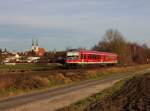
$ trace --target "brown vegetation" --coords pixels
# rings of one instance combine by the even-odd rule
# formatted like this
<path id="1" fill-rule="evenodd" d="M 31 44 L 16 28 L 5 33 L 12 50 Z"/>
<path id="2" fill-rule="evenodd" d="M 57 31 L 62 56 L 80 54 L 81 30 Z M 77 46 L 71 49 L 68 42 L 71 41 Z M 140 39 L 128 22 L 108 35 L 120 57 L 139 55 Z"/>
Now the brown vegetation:
<path id="1" fill-rule="evenodd" d="M 62 70 L 56 70 L 35 72 L 20 72 L 4 74 L 0 75 L 0 96 L 8 95 L 13 93 L 15 94 L 18 90 L 22 90 L 22 92 L 30 90 L 35 90 L 43 88 L 47 88 L 58 85 L 62 85 L 66 84 L 80 81 L 93 78 L 102 78 L 110 76 L 113 74 L 121 73 L 125 72 L 129 72 L 141 70 L 146 68 L 150 66 L 148 65 L 142 65 L 140 66 L 121 67 L 102 68 L 98 69 L 91 69 L 87 70 L 83 69 Z"/>

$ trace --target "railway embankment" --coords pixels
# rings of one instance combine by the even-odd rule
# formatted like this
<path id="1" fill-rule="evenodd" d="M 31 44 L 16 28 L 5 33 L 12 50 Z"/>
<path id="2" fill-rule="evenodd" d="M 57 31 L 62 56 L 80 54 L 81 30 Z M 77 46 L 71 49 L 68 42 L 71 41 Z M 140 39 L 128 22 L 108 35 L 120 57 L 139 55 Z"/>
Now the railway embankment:
<path id="1" fill-rule="evenodd" d="M 135 65 L 137 66 L 118 67 L 99 68 L 95 69 L 73 69 L 65 70 L 67 69 L 61 70 L 50 70 L 46 71 L 20 72 L 10 73 L 0 74 L 0 97 L 3 98 L 7 97 L 12 96 L 20 95 L 33 92 L 37 92 L 41 91 L 46 90 L 52 87 L 57 87 L 69 84 L 72 84 L 80 82 L 85 80 L 92 79 L 101 79 L 106 78 L 113 75 L 118 74 L 127 73 L 138 72 L 145 69 L 150 67 L 150 65 Z"/>

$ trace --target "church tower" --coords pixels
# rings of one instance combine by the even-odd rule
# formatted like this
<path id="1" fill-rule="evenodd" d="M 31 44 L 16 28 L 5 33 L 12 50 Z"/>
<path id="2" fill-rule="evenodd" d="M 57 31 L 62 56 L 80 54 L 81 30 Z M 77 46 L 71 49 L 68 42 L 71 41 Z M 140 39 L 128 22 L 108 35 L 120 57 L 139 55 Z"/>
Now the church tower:
<path id="1" fill-rule="evenodd" d="M 33 38 L 32 40 L 32 48 L 33 52 L 35 50 L 35 46 Z"/>
<path id="2" fill-rule="evenodd" d="M 32 38 L 32 50 L 36 52 L 38 52 L 39 47 L 38 45 L 38 41 L 37 38 L 35 42 Z"/>
<path id="3" fill-rule="evenodd" d="M 35 42 L 33 38 L 32 40 L 32 51 L 34 51 L 37 56 L 44 56 L 44 55 L 46 52 L 44 48 L 39 47 L 38 39 L 37 38 Z"/>
<path id="4" fill-rule="evenodd" d="M 38 40 L 36 39 L 35 47 L 35 51 L 38 52 L 39 47 L 38 44 Z"/>

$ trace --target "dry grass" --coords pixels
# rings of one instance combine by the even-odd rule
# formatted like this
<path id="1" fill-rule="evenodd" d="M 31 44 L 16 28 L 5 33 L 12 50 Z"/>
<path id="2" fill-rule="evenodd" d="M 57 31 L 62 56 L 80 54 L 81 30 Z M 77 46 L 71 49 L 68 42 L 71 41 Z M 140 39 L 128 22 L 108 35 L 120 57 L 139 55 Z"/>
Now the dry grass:
<path id="1" fill-rule="evenodd" d="M 150 67 L 150 65 L 136 65 L 138 66 L 122 67 L 116 67 L 106 68 L 94 69 L 75 71 L 77 70 L 69 71 L 58 71 L 51 73 L 47 72 L 47 73 L 42 72 L 30 73 L 28 74 L 24 73 L 8 74 L 0 75 L 0 94 L 1 98 L 2 96 L 15 95 L 21 92 L 21 93 L 29 91 L 42 89 L 49 88 L 55 86 L 63 85 L 81 81 L 89 79 L 95 79 L 100 78 L 100 79 L 108 77 L 115 74 L 120 74 L 126 72 L 133 72 L 142 70 Z"/>

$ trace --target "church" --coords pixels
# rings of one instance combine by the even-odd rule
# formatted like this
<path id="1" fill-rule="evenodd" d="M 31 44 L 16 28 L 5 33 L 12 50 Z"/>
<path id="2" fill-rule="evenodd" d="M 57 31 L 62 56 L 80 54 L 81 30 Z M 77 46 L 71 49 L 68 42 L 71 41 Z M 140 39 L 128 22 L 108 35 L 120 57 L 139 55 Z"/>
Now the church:
<path id="1" fill-rule="evenodd" d="M 37 38 L 35 42 L 32 38 L 32 51 L 33 51 L 39 56 L 44 56 L 44 55 L 46 52 L 44 48 L 40 48 L 39 45 Z"/>

